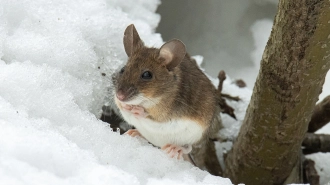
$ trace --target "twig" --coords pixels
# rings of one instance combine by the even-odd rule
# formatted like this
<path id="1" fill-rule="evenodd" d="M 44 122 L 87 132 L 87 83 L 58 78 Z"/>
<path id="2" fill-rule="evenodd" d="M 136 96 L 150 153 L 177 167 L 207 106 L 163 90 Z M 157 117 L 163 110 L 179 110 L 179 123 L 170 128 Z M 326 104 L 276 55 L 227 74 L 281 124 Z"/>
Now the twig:
<path id="1" fill-rule="evenodd" d="M 235 97 L 230 95 L 221 93 L 221 96 L 228 99 L 236 101 L 239 101 L 241 99 L 237 96 L 235 96 Z"/>
<path id="2" fill-rule="evenodd" d="M 330 122 L 330 96 L 327 96 L 319 103 L 315 106 L 314 110 L 310 123 L 309 122 L 308 132 L 314 132 L 321 128 L 325 125 Z"/>
<path id="3" fill-rule="evenodd" d="M 236 115 L 234 113 L 234 109 L 230 106 L 227 104 L 225 100 L 221 98 L 219 101 L 219 105 L 221 109 L 221 112 L 227 114 L 236 120 Z"/>
<path id="4" fill-rule="evenodd" d="M 234 109 L 226 103 L 225 99 L 223 97 L 237 101 L 240 99 L 237 97 L 233 97 L 227 94 L 223 94 L 221 93 L 223 88 L 223 83 L 226 78 L 226 75 L 224 71 L 222 70 L 221 70 L 218 75 L 219 83 L 217 91 L 218 95 L 218 103 L 221 109 L 221 112 L 229 115 L 233 118 L 236 119 L 236 117 L 234 113 Z"/>
<path id="5" fill-rule="evenodd" d="M 304 147 L 303 152 L 305 155 L 308 154 L 319 152 L 330 152 L 330 135 L 322 134 L 307 133 L 305 138 L 303 141 L 302 146 Z"/>
<path id="6" fill-rule="evenodd" d="M 221 70 L 218 75 L 219 83 L 218 88 L 218 92 L 222 93 L 220 92 L 222 92 L 223 84 L 223 83 L 226 78 L 226 73 L 222 70 Z"/>
<path id="7" fill-rule="evenodd" d="M 315 163 L 314 161 L 310 159 L 305 159 L 303 163 L 303 175 L 304 183 L 309 183 L 311 185 L 320 185 L 320 178 L 315 168 Z"/>

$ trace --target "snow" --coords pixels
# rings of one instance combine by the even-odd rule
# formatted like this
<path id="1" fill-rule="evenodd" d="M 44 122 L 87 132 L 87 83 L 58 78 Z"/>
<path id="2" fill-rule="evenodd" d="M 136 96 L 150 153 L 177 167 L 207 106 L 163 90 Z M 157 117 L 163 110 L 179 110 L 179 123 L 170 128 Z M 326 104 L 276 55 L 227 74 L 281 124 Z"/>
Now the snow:
<path id="1" fill-rule="evenodd" d="M 108 101 L 111 73 L 119 67 L 127 59 L 122 44 L 123 32 L 127 25 L 134 23 L 146 44 L 150 46 L 160 46 L 163 42 L 161 36 L 154 31 L 161 17 L 154 13 L 160 2 L 156 0 L 134 0 L 122 1 L 110 0 L 106 1 L 100 0 L 89 1 L 83 0 L 66 1 L 62 0 L 52 1 L 37 0 L 33 1 L 24 0 L 20 1 L 2 0 L 0 4 L 0 146 L 0 184 L 116 184 L 121 185 L 130 184 L 166 184 L 170 182 L 174 184 L 231 184 L 230 180 L 213 176 L 208 173 L 197 168 L 186 162 L 168 158 L 165 154 L 142 139 L 121 136 L 111 131 L 109 125 L 97 119 L 101 112 L 102 105 Z"/>
<path id="2" fill-rule="evenodd" d="M 210 175 L 186 162 L 168 158 L 165 154 L 142 139 L 119 135 L 112 132 L 108 124 L 96 119 L 100 116 L 102 105 L 109 104 L 109 94 L 111 73 L 125 63 L 126 57 L 122 42 L 123 32 L 127 25 L 134 23 L 146 45 L 158 47 L 164 42 L 159 34 L 154 33 L 160 19 L 159 15 L 154 13 L 160 2 L 159 0 L 96 0 L 92 1 L 82 0 L 65 1 L 61 0 L 46 1 L 38 0 L 33 1 L 25 0 L 20 1 L 0 0 L 0 7 L 0 184 L 116 184 L 121 185 L 130 184 L 190 184 L 231 184 L 230 180 Z M 232 141 L 239 132 L 252 91 L 247 88 L 237 88 L 228 75 L 222 92 L 242 98 L 239 102 L 227 101 L 235 110 L 237 121 L 227 115 L 222 115 L 224 127 L 218 134 L 222 137 Z M 269 35 L 271 24 L 271 20 L 259 20 L 251 28 L 255 41 L 255 50 L 251 56 L 256 65 L 251 71 L 257 71 L 263 50 Z M 314 154 L 309 157 L 315 160 L 319 170 L 324 169 L 320 181 L 325 183 L 330 181 L 328 165 L 329 161 L 329 154 Z M 217 143 L 217 153 L 220 159 L 222 154 L 231 148 L 231 142 Z M 197 62 L 200 66 L 204 57 L 195 56 Z M 209 76 L 216 87 L 219 83 L 218 79 L 214 79 Z M 329 88 L 324 90 L 326 94 L 330 94 Z M 330 129 L 324 128 L 324 132 L 329 133 Z M 329 75 L 326 83 L 330 82 Z"/>
<path id="3" fill-rule="evenodd" d="M 320 184 L 322 184 L 326 185 L 330 184 L 330 167 L 329 163 L 330 155 L 329 153 L 315 153 L 317 154 L 312 154 L 307 156 L 307 158 L 311 159 L 315 161 L 315 165 L 317 172 L 320 177 Z M 329 132 L 328 133 L 329 135 Z"/>

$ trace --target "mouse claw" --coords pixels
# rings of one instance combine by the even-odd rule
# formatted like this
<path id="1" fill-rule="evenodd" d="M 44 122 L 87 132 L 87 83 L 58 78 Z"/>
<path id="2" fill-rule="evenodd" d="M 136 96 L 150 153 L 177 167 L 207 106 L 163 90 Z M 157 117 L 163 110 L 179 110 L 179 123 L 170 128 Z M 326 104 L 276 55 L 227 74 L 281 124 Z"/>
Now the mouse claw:
<path id="1" fill-rule="evenodd" d="M 137 129 L 129 129 L 128 131 L 123 134 L 126 135 L 130 135 L 128 136 L 134 137 L 138 136 L 142 138 L 144 138 L 139 132 Z"/>
<path id="2" fill-rule="evenodd" d="M 130 110 L 134 115 L 136 117 L 140 117 L 144 118 L 148 116 L 148 114 L 144 109 L 143 107 L 139 106 L 132 106 L 134 107 Z"/>
<path id="3" fill-rule="evenodd" d="M 166 153 L 167 153 L 170 158 L 175 158 L 175 157 L 180 160 L 182 157 L 183 159 L 183 154 L 188 154 L 191 150 L 192 149 L 191 145 L 183 146 L 185 147 L 175 145 L 173 144 L 167 144 L 161 148 Z"/>

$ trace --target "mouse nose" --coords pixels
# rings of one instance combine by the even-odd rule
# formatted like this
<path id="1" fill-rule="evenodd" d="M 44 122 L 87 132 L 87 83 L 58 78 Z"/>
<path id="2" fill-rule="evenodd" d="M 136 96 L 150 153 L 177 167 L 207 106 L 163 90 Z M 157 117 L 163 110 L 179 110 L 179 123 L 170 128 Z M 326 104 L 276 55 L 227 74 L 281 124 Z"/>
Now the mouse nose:
<path id="1" fill-rule="evenodd" d="M 122 90 L 119 90 L 116 94 L 117 98 L 121 101 L 125 99 L 126 96 L 124 94 Z"/>

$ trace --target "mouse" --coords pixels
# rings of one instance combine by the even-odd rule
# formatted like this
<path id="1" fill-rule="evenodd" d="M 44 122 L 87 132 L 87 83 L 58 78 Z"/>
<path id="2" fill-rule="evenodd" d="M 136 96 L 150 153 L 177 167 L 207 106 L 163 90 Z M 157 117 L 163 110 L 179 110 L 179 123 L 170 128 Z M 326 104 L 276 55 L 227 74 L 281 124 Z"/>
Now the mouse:
<path id="1" fill-rule="evenodd" d="M 126 29 L 124 33 L 123 42 L 125 51 L 128 57 L 127 63 L 119 70 L 113 74 L 112 79 L 114 88 L 113 93 L 115 103 L 118 108 L 121 115 L 126 122 L 135 127 L 125 133 L 131 136 L 140 136 L 167 153 L 170 157 L 180 159 L 184 155 L 190 153 L 193 147 L 200 145 L 212 135 L 216 134 L 221 127 L 220 110 L 218 103 L 216 88 L 186 51 L 186 47 L 184 43 L 177 39 L 173 39 L 165 43 L 159 48 L 147 47 L 141 39 L 134 25 L 130 24 Z"/>

